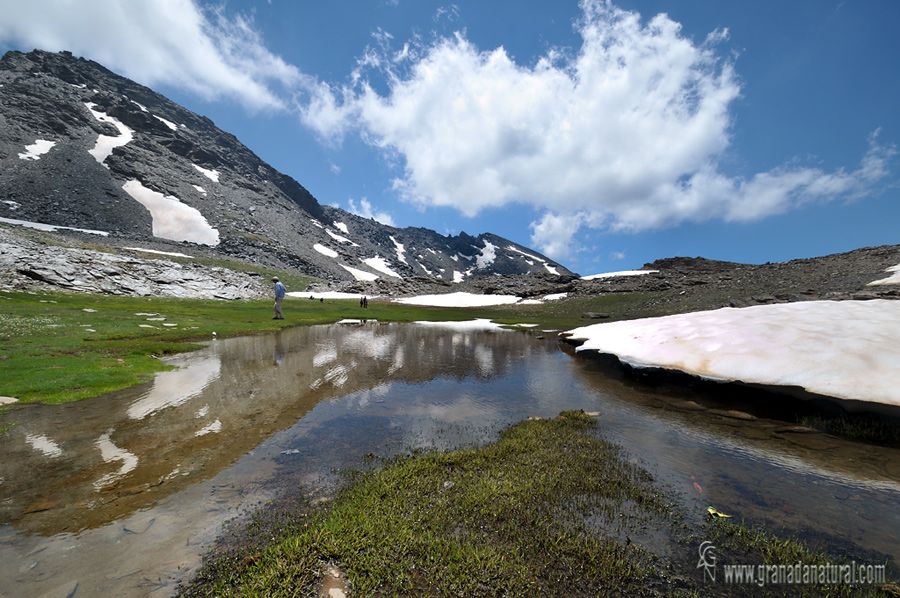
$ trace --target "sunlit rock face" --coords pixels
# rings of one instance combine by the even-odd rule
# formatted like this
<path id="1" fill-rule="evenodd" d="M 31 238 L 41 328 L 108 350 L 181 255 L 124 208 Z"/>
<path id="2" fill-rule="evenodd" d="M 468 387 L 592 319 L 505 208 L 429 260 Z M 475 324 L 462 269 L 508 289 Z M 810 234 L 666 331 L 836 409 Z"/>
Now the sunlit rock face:
<path id="1" fill-rule="evenodd" d="M 185 245 L 208 256 L 235 256 L 269 266 L 291 268 L 332 281 L 389 281 L 396 283 L 416 278 L 451 283 L 503 274 L 570 274 L 563 266 L 530 249 L 491 234 L 446 236 L 421 228 L 395 228 L 321 204 L 300 183 L 269 166 L 232 135 L 217 128 L 213 122 L 174 103 L 154 91 L 115 74 L 96 63 L 64 53 L 7 51 L 0 64 L 0 218 L 62 227 L 70 235 L 73 228 L 103 233 L 110 244 L 124 243 L 168 251 Z"/>

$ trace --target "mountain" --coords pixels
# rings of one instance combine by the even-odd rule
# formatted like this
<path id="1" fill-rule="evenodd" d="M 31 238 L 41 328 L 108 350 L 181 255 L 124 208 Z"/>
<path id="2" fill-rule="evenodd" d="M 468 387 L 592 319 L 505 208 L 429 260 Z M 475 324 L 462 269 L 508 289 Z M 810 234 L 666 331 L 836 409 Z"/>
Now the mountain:
<path id="1" fill-rule="evenodd" d="M 541 273 L 569 277 L 568 269 L 531 249 L 492 234 L 445 236 L 424 228 L 395 228 L 321 204 L 299 182 L 269 166 L 232 135 L 217 128 L 210 119 L 197 115 L 152 90 L 68 52 L 52 53 L 36 50 L 30 53 L 8 52 L 0 60 L 0 219 L 41 223 L 69 229 L 66 234 L 104 236 L 104 243 L 165 251 L 239 258 L 265 266 L 287 268 L 331 281 L 423 279 L 452 283 L 496 275 Z"/>

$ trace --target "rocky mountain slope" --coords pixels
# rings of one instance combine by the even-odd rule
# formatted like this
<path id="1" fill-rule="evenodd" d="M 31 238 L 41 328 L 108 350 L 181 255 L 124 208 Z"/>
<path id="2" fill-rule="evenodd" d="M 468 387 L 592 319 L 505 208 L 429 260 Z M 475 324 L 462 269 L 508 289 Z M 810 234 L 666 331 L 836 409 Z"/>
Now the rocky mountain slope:
<path id="1" fill-rule="evenodd" d="M 263 266 L 289 268 L 330 281 L 400 280 L 416 276 L 451 283 L 499 274 L 571 274 L 566 268 L 530 249 L 491 234 L 447 236 L 422 228 L 394 228 L 320 204 L 301 184 L 266 164 L 232 135 L 217 128 L 212 121 L 187 110 L 150 89 L 115 74 L 96 63 L 62 53 L 8 52 L 0 61 L 0 218 L 66 227 L 62 233 L 83 239 L 102 237 L 102 243 L 211 257 L 239 258 Z"/>

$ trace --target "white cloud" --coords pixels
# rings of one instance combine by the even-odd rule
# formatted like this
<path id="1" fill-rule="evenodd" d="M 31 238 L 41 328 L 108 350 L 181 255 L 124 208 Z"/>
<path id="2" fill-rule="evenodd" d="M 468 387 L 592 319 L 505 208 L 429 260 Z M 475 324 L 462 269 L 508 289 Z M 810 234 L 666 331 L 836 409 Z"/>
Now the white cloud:
<path id="1" fill-rule="evenodd" d="M 151 2 L 110 2 L 103 0 L 47 0 L 40 2 L 4 2 L 3 18 L 0 22 L 0 42 L 53 51 L 67 50 L 98 62 L 111 69 L 149 86 L 164 84 L 180 87 L 209 99 L 227 97 L 238 100 L 252 110 L 287 107 L 274 88 L 293 89 L 308 82 L 298 69 L 270 52 L 248 18 L 241 15 L 228 19 L 221 8 L 204 9 L 192 0 L 155 0 Z"/>
<path id="2" fill-rule="evenodd" d="M 349 84 L 335 89 L 322 84 L 304 116 L 323 137 L 335 139 L 356 127 L 367 142 L 402 160 L 403 170 L 393 187 L 406 199 L 421 206 L 452 206 L 471 217 L 486 208 L 518 203 L 532 206 L 544 215 L 532 224 L 533 240 L 546 255 L 559 259 L 573 253 L 575 233 L 582 227 L 620 231 L 637 231 L 717 218 L 729 221 L 754 221 L 807 203 L 859 197 L 888 172 L 887 160 L 894 150 L 874 143 L 858 170 L 829 172 L 790 164 L 745 178 L 722 174 L 719 164 L 730 143 L 732 120 L 730 106 L 740 94 L 740 84 L 731 62 L 718 56 L 715 46 L 728 39 L 727 30 L 713 31 L 700 45 L 681 35 L 681 26 L 662 13 L 643 23 L 638 13 L 622 10 L 603 0 L 582 0 L 583 18 L 576 25 L 583 44 L 573 56 L 553 49 L 530 66 L 516 63 L 503 48 L 479 50 L 461 33 L 423 45 L 419 39 L 399 52 L 390 49 L 391 37 L 380 31 L 375 48 L 368 48 Z M 385 78 L 376 88 L 374 76 Z"/>
<path id="3" fill-rule="evenodd" d="M 352 213 L 365 218 L 370 218 L 389 226 L 396 226 L 391 215 L 383 211 L 376 211 L 371 203 L 364 196 L 357 205 L 355 201 L 351 198 L 348 199 L 349 211 Z"/>

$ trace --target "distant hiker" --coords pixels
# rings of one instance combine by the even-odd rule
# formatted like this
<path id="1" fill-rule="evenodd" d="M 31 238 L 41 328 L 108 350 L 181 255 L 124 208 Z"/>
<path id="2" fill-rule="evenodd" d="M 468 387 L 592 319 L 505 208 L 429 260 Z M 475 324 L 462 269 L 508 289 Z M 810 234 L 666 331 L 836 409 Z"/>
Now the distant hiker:
<path id="1" fill-rule="evenodd" d="M 367 309 L 368 307 L 368 301 L 367 297 L 364 297 L 363 302 L 363 307 Z"/>
<path id="2" fill-rule="evenodd" d="M 360 306 L 360 308 L 363 308 L 364 306 L 364 298 L 362 297 L 360 297 L 360 302 L 359 300 Z"/>
<path id="3" fill-rule="evenodd" d="M 273 319 L 284 319 L 282 308 L 282 301 L 286 293 L 286 288 L 280 281 L 278 277 L 273 277 L 272 280 L 275 284 L 274 289 L 275 296 L 274 313 Z"/>

